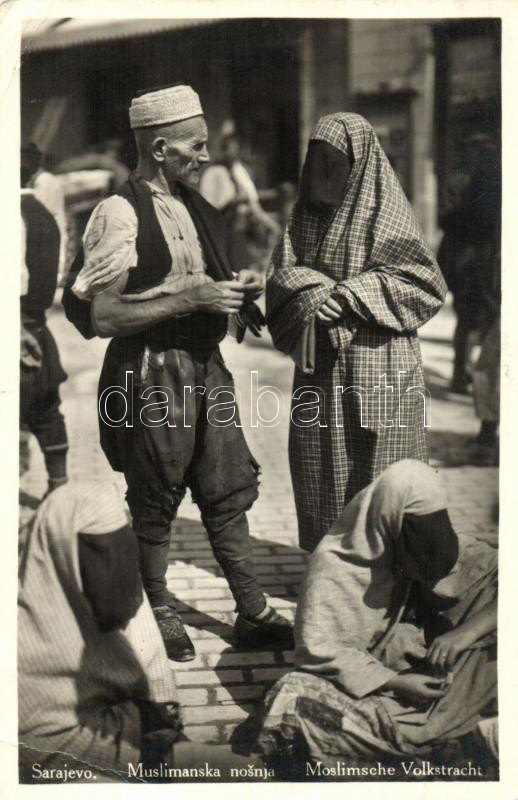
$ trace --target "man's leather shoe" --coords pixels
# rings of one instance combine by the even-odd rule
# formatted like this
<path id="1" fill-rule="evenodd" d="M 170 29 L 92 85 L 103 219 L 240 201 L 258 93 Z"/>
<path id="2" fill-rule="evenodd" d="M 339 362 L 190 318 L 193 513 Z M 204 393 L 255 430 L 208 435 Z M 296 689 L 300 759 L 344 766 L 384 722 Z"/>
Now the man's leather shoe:
<path id="1" fill-rule="evenodd" d="M 251 649 L 262 647 L 271 648 L 281 648 L 289 650 L 294 649 L 293 627 L 292 623 L 280 615 L 275 609 L 271 609 L 265 617 L 252 619 L 239 614 L 236 619 L 234 630 L 238 644 Z"/>
<path id="2" fill-rule="evenodd" d="M 174 608 L 167 606 L 159 606 L 153 608 L 153 612 L 164 643 L 168 658 L 177 661 L 184 662 L 193 660 L 195 657 L 195 651 L 194 646 L 184 627 L 182 620 Z"/>

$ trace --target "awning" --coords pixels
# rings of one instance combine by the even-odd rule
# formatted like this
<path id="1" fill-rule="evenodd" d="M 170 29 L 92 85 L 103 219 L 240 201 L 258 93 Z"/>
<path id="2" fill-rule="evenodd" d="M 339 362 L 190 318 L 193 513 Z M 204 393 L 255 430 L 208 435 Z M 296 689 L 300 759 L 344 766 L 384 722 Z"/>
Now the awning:
<path id="1" fill-rule="evenodd" d="M 211 24 L 220 20 L 203 18 L 195 19 L 132 19 L 84 18 L 50 19 L 33 19 L 25 21 L 22 28 L 22 52 L 33 52 L 60 49 L 96 42 L 127 38 Z"/>

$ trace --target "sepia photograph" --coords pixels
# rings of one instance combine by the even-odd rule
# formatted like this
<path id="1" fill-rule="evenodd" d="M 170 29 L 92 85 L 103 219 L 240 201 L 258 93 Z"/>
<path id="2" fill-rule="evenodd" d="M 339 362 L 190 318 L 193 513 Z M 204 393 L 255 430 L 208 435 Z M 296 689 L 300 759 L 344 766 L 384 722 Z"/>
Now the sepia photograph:
<path id="1" fill-rule="evenodd" d="M 19 466 L 17 653 L 17 779 L 20 785 L 253 783 L 408 784 L 425 793 L 428 784 L 486 784 L 500 779 L 497 637 L 501 333 L 502 139 L 502 20 L 488 2 L 486 15 L 420 16 L 319 16 L 151 16 L 85 16 L 69 1 L 70 17 L 23 15 L 19 55 L 19 213 L 20 261 L 12 273 L 19 286 L 19 342 L 10 334 L 19 367 Z"/>

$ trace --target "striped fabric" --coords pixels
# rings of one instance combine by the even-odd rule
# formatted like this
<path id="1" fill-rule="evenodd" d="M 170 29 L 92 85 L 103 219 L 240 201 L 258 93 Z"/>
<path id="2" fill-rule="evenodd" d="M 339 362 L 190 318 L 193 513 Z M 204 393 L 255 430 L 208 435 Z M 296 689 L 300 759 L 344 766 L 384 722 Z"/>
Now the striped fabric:
<path id="1" fill-rule="evenodd" d="M 126 772 L 128 762 L 139 762 L 141 750 L 141 718 L 135 700 L 176 701 L 175 683 L 152 611 L 146 598 L 124 630 L 101 634 L 90 606 L 82 592 L 78 552 L 78 533 L 103 534 L 127 525 L 127 518 L 117 486 L 86 482 L 66 485 L 54 491 L 40 507 L 32 522 L 21 562 L 18 613 L 19 727 L 20 745 L 38 751 L 37 762 L 50 766 L 63 753 L 89 766 Z"/>
<path id="2" fill-rule="evenodd" d="M 446 286 L 436 262 L 420 232 L 411 209 L 371 126 L 358 115 L 341 113 L 321 118 L 311 137 L 323 140 L 349 155 L 352 166 L 341 207 L 329 213 L 312 213 L 298 200 L 283 238 L 273 253 L 273 273 L 267 284 L 267 319 L 274 341 L 282 341 L 288 326 L 293 335 L 294 306 L 303 325 L 315 312 L 315 306 L 332 296 L 344 307 L 344 317 L 337 323 L 321 331 L 317 338 L 316 371 L 310 380 L 296 368 L 294 379 L 294 391 L 309 385 L 317 390 L 326 409 L 315 426 L 291 425 L 289 447 L 290 463 L 299 523 L 300 546 L 312 551 L 351 498 L 390 464 L 406 457 L 426 461 L 422 394 L 412 387 L 423 386 L 421 359 L 416 330 L 440 309 L 446 293 Z M 299 269 L 320 274 L 321 282 L 309 281 L 307 292 Z M 357 388 L 341 395 L 336 393 L 336 386 Z M 393 389 L 379 391 L 380 379 Z"/>

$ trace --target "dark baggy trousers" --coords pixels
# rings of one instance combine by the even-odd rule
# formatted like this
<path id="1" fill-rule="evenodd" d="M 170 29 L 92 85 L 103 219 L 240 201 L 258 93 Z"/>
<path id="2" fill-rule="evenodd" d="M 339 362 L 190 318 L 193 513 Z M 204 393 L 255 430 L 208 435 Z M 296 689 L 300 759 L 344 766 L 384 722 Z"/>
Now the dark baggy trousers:
<path id="1" fill-rule="evenodd" d="M 237 610 L 247 616 L 255 616 L 265 608 L 266 602 L 255 573 L 246 512 L 258 496 L 258 466 L 246 445 L 239 419 L 232 376 L 226 368 L 218 348 L 208 353 L 172 349 L 162 352 L 139 348 L 122 339 L 114 339 L 109 346 L 101 375 L 99 401 L 101 442 L 104 451 L 113 467 L 124 472 L 128 487 L 127 498 L 139 544 L 143 582 L 152 605 L 170 604 L 171 595 L 167 592 L 166 581 L 171 524 L 188 487 L 199 508 L 215 557 L 225 576 L 236 601 Z M 125 418 L 124 424 L 107 422 Z M 122 393 L 112 389 L 123 386 Z M 133 409 L 127 405 L 132 397 Z"/>

